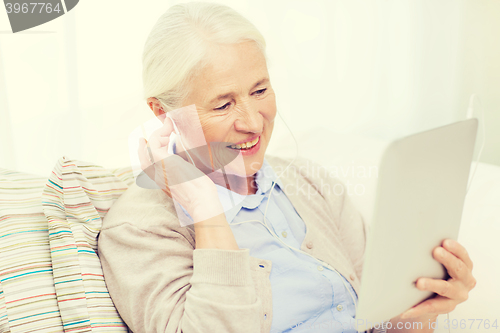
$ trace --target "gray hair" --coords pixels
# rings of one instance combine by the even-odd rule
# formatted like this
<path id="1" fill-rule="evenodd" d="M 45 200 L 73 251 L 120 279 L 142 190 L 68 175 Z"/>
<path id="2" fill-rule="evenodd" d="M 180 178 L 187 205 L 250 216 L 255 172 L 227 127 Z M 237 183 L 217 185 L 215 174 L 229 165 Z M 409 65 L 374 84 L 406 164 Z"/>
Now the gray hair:
<path id="1" fill-rule="evenodd" d="M 192 2 L 172 6 L 158 19 L 146 41 L 143 53 L 143 98 L 155 97 L 159 100 L 165 112 L 180 108 L 182 101 L 186 98 L 188 93 L 186 88 L 190 78 L 206 65 L 210 47 L 219 44 L 232 44 L 253 40 L 265 55 L 265 41 L 262 35 L 252 23 L 233 9 L 224 5 L 209 3 Z"/>

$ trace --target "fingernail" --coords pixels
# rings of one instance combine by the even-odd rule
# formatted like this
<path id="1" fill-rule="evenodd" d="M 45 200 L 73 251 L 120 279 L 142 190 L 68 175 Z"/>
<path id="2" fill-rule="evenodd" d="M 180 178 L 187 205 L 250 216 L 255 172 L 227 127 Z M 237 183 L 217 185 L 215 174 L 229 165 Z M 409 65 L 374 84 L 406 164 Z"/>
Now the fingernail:
<path id="1" fill-rule="evenodd" d="M 445 246 L 451 249 L 451 248 L 453 244 L 453 243 L 450 239 L 446 239 L 448 240 L 445 240 Z"/>

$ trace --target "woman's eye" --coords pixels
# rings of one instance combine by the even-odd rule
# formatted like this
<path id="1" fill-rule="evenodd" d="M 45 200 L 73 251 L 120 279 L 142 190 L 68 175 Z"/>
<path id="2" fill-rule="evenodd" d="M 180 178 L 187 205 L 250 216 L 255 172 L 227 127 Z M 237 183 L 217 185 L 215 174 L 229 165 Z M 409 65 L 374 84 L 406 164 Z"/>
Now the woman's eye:
<path id="1" fill-rule="evenodd" d="M 267 89 L 268 88 L 263 88 L 265 89 L 261 89 L 254 92 L 254 94 L 260 95 L 264 93 Z"/>
<path id="2" fill-rule="evenodd" d="M 216 108 L 214 109 L 216 110 L 225 110 L 229 107 L 230 103 L 229 102 L 220 107 Z"/>

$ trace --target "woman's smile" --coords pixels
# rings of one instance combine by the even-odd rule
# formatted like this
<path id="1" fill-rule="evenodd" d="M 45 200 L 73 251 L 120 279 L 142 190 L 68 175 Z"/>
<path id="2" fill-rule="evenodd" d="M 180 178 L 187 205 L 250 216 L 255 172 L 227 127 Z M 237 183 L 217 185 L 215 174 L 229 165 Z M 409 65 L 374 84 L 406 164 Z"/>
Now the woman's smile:
<path id="1" fill-rule="evenodd" d="M 257 153 L 260 147 L 260 136 L 257 136 L 256 138 L 250 141 L 242 142 L 244 143 L 229 146 L 228 148 L 241 151 L 242 155 L 245 156 L 253 155 L 253 154 Z"/>

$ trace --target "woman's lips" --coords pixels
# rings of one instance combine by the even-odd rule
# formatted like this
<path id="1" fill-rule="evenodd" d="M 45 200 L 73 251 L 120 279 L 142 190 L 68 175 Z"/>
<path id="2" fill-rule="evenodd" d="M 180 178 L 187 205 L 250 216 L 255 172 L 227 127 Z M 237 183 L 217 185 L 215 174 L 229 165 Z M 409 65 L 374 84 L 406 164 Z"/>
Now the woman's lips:
<path id="1" fill-rule="evenodd" d="M 243 156 L 247 156 L 252 155 L 258 152 L 260 148 L 261 140 L 261 136 L 259 136 L 258 139 L 258 141 L 252 148 L 248 149 L 242 149 L 227 147 L 230 149 L 236 150 L 241 152 Z M 255 139 L 254 137 L 252 140 Z"/>
<path id="2" fill-rule="evenodd" d="M 245 140 L 235 143 L 232 144 L 234 145 L 241 144 L 243 143 L 250 142 L 256 139 L 256 138 L 260 136 L 261 135 L 255 135 L 255 136 L 250 138 L 250 139 Z"/>

